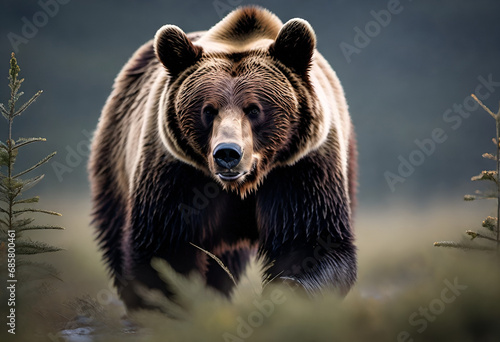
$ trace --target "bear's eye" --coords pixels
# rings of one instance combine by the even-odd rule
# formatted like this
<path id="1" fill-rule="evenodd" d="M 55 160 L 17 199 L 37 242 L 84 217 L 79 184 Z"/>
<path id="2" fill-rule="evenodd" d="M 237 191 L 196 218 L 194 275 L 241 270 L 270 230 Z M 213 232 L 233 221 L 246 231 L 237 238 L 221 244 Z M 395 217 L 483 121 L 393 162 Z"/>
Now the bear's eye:
<path id="1" fill-rule="evenodd" d="M 207 126 L 211 124 L 214 119 L 214 117 L 218 114 L 218 110 L 213 107 L 214 106 L 208 105 L 206 106 L 205 106 L 202 112 L 202 119 L 203 121 Z"/>
<path id="2" fill-rule="evenodd" d="M 260 119 L 261 115 L 261 111 L 259 107 L 255 105 L 251 105 L 245 110 L 246 114 L 251 121 L 256 121 Z"/>

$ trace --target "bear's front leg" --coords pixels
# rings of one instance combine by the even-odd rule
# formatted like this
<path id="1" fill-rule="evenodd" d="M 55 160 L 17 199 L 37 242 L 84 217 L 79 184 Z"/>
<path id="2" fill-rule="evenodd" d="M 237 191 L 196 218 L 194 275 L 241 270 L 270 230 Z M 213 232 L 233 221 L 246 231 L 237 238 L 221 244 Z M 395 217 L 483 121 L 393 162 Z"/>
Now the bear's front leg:
<path id="1" fill-rule="evenodd" d="M 353 233 L 351 229 L 351 218 L 348 192 L 339 166 L 316 153 L 301 160 L 292 166 L 277 168 L 271 172 L 257 192 L 257 217 L 260 235 L 259 254 L 270 266 L 264 276 L 270 279 L 280 279 L 299 283 L 309 295 L 313 295 L 323 289 L 332 289 L 345 296 L 354 283 L 356 278 L 356 252 Z"/>

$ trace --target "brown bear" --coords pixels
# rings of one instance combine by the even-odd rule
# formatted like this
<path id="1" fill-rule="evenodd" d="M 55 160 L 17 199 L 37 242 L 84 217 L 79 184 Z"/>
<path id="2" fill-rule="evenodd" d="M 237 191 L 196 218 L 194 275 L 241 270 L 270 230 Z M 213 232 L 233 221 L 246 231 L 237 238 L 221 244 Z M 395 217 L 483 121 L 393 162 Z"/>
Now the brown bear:
<path id="1" fill-rule="evenodd" d="M 100 243 L 120 296 L 129 309 L 149 307 L 136 292 L 137 285 L 158 289 L 170 298 L 175 298 L 174 289 L 160 279 L 150 264 L 153 257 L 165 259 L 178 273 L 200 272 L 208 285 L 228 296 L 235 285 L 222 268 L 199 247 L 214 254 L 223 261 L 237 281 L 254 253 L 263 260 L 266 266 L 263 277 L 277 281 L 292 281 L 312 295 L 330 287 L 344 295 L 356 280 L 356 251 L 351 223 L 356 179 L 356 151 L 354 134 L 343 89 L 334 71 L 316 49 L 316 36 L 310 25 L 302 19 L 293 19 L 284 24 L 272 13 L 257 7 L 246 7 L 235 10 L 208 31 L 186 34 L 178 26 L 164 25 L 151 41 L 142 46 L 132 57 L 117 76 L 113 90 L 104 108 L 93 140 L 89 168 L 95 223 Z"/>

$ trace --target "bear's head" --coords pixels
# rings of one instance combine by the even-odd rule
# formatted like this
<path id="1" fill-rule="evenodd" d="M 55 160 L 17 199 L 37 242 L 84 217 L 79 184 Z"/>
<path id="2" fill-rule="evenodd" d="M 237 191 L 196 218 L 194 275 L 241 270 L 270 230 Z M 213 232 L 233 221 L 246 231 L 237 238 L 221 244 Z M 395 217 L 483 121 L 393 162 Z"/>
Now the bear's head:
<path id="1" fill-rule="evenodd" d="M 191 40 L 178 26 L 166 25 L 157 32 L 154 42 L 156 55 L 169 74 L 168 86 L 161 94 L 159 108 L 160 136 L 167 149 L 177 158 L 194 166 L 212 176 L 226 189 L 236 191 L 244 196 L 250 191 L 255 190 L 269 172 L 275 167 L 292 164 L 311 149 L 319 138 L 322 123 L 317 113 L 317 102 L 309 76 L 316 41 L 314 32 L 308 23 L 301 19 L 292 19 L 284 25 L 271 13 L 257 8 L 245 8 L 232 13 L 198 40 Z"/>

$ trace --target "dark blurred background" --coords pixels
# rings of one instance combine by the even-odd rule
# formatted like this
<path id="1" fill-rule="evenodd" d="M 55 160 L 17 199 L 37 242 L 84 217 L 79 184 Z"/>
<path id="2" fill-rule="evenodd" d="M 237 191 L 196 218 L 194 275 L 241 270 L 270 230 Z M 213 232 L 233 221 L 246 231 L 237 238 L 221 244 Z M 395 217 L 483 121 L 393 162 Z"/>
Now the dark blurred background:
<path id="1" fill-rule="evenodd" d="M 232 9 L 240 5 L 256 4 L 268 8 L 284 22 L 295 16 L 309 20 L 318 37 L 318 48 L 337 72 L 344 87 L 357 133 L 359 149 L 359 200 L 361 207 L 373 204 L 383 205 L 403 200 L 413 203 L 424 203 L 431 198 L 455 198 L 475 187 L 468 182 L 469 177 L 494 164 L 480 157 L 483 152 L 493 152 L 494 121 L 477 105 L 459 125 L 453 104 L 462 104 L 480 82 L 478 77 L 500 82 L 500 2 L 494 0 L 470 1 L 463 0 L 425 1 L 402 0 L 395 6 L 396 1 L 262 1 L 230 0 L 204 1 L 189 0 L 179 1 L 107 1 L 49 0 L 33 1 L 3 0 L 0 5 L 0 76 L 0 102 L 6 103 L 8 98 L 7 75 L 10 52 L 16 50 L 24 82 L 25 98 L 42 88 L 45 94 L 14 124 L 14 136 L 44 136 L 48 141 L 21 154 L 20 165 L 38 160 L 43 153 L 57 150 L 58 154 L 45 169 L 46 180 L 39 185 L 37 190 L 43 197 L 88 196 L 86 158 L 89 135 L 95 128 L 103 105 L 109 93 L 114 78 L 126 61 L 139 46 L 153 37 L 157 29 L 167 23 L 176 24 L 187 32 L 208 29 Z M 406 175 L 391 189 L 386 180 L 386 171 L 398 175 L 398 165 L 418 148 L 414 141 L 429 139 L 436 128 L 442 129 L 448 138 L 420 161 L 423 153 L 413 153 L 413 160 L 417 165 L 410 176 Z M 485 102 L 496 112 L 500 96 L 500 87 L 493 85 Z M 5 140 L 7 126 L 5 122 L 0 127 L 0 139 Z M 388 7 L 395 12 L 387 19 Z M 360 37 L 359 30 L 372 35 Z M 447 122 L 443 114 L 450 111 Z M 382 24 L 376 22 L 377 13 Z"/>

